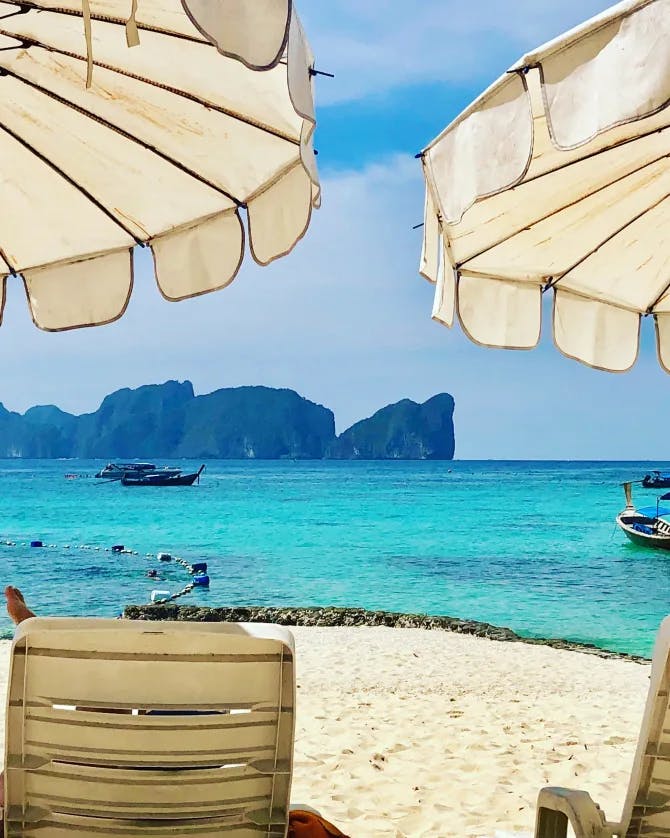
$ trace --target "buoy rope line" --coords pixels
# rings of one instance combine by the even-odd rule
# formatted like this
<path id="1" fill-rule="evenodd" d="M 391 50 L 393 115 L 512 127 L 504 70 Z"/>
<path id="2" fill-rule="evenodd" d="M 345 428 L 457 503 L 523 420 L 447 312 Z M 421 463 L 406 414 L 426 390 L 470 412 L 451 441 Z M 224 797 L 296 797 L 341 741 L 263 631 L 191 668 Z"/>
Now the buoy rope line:
<path id="1" fill-rule="evenodd" d="M 174 594 L 152 600 L 151 604 L 164 604 L 175 600 L 188 594 L 196 587 L 209 588 L 209 578 L 207 574 L 207 565 L 204 561 L 191 564 L 182 558 L 163 552 L 155 554 L 151 553 L 144 554 L 146 558 L 157 559 L 162 562 L 173 562 L 184 568 L 189 574 L 193 580 L 182 589 Z M 39 540 L 17 542 L 9 539 L 0 539 L 0 547 L 22 547 L 34 549 L 45 549 L 68 550 L 73 549 L 71 545 L 45 544 Z M 86 544 L 75 545 L 74 550 L 102 552 L 110 552 L 116 555 L 128 555 L 139 556 L 139 551 L 125 548 L 125 545 L 115 545 L 108 547 Z M 147 578 L 162 581 L 155 570 L 156 575 Z"/>

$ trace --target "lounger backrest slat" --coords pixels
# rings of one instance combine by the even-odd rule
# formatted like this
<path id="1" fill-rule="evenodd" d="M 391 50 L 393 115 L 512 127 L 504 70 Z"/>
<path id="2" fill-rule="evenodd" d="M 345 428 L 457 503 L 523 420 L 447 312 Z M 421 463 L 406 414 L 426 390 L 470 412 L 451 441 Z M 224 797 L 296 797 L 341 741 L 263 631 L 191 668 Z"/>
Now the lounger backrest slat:
<path id="1" fill-rule="evenodd" d="M 6 838 L 21 838 L 38 831 L 41 838 L 126 836 L 228 836 L 238 838 L 285 835 L 292 772 L 295 692 L 292 636 L 274 625 L 153 623 L 105 620 L 34 619 L 22 624 L 13 643 L 8 696 L 6 754 Z"/>
<path id="2" fill-rule="evenodd" d="M 670 671 L 670 618 L 666 618 L 660 628 L 654 652 L 648 697 L 643 718 L 639 740 L 622 819 L 625 835 L 629 838 L 670 835 L 670 705 L 669 701 Z"/>

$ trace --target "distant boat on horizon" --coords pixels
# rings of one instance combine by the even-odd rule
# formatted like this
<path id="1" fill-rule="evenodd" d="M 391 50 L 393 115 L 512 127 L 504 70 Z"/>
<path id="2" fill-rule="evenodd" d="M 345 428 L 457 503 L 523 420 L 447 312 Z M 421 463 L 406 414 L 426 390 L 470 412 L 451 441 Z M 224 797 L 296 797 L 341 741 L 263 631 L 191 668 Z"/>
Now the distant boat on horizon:
<path id="1" fill-rule="evenodd" d="M 206 467 L 204 463 L 197 472 L 188 474 L 182 474 L 178 469 L 176 474 L 170 474 L 161 471 L 133 474 L 126 474 L 121 479 L 121 485 L 128 487 L 144 487 L 191 486 L 197 481 L 199 482 L 200 476 Z"/>
<path id="2" fill-rule="evenodd" d="M 658 470 L 654 470 L 650 473 L 645 475 L 641 482 L 643 488 L 655 489 L 664 488 L 670 488 L 670 473 L 663 473 Z"/>
<path id="3" fill-rule="evenodd" d="M 159 474 L 165 476 L 175 476 L 181 474 L 181 469 L 164 466 L 159 469 L 154 463 L 144 462 L 136 462 L 132 463 L 108 463 L 102 470 L 95 474 L 96 478 L 112 480 L 121 480 L 125 475 L 136 476 L 145 476 L 151 474 Z"/>

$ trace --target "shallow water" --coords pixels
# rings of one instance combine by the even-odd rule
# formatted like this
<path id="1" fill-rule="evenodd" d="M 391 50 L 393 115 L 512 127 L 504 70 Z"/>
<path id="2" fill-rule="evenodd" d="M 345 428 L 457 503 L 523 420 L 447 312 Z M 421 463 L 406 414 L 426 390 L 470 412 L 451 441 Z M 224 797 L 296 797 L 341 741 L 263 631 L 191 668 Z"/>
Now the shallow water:
<path id="1" fill-rule="evenodd" d="M 341 605 L 460 616 L 508 626 L 523 634 L 591 642 L 606 648 L 649 655 L 660 620 L 670 611 L 670 554 L 632 546 L 614 526 L 614 516 L 623 507 L 622 479 L 641 477 L 653 463 L 359 462 L 302 462 L 210 461 L 200 485 L 191 488 L 131 489 L 86 477 L 65 481 L 65 472 L 93 475 L 102 462 L 0 460 L 0 538 L 17 542 L 14 547 L 0 545 L 2 579 L 20 586 L 41 613 L 116 616 L 125 604 L 147 602 L 153 587 L 179 591 L 188 581 L 183 569 L 154 560 L 159 550 L 210 564 L 211 588 L 180 599 L 182 603 L 216 605 Z M 118 556 L 104 549 L 120 543 L 140 554 Z M 158 567 L 167 579 L 158 584 L 144 575 L 149 567 Z M 37 549 L 26 545 L 36 538 L 56 547 Z M 655 493 L 638 491 L 638 498 L 652 504 Z M 9 621 L 0 618 L 0 633 L 10 633 Z M 177 463 L 188 471 L 200 463 Z"/>

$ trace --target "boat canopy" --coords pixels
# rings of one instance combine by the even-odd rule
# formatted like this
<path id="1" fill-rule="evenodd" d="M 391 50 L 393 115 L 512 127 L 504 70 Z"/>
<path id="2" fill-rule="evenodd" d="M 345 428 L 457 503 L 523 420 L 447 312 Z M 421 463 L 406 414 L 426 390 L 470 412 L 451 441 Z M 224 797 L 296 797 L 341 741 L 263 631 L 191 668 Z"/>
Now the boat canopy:
<path id="1" fill-rule="evenodd" d="M 640 508 L 636 510 L 639 514 L 649 518 L 655 518 L 670 515 L 670 510 L 662 507 L 648 506 L 649 507 Z M 670 499 L 670 492 L 668 496 L 663 496 L 664 499 Z"/>

